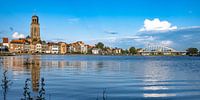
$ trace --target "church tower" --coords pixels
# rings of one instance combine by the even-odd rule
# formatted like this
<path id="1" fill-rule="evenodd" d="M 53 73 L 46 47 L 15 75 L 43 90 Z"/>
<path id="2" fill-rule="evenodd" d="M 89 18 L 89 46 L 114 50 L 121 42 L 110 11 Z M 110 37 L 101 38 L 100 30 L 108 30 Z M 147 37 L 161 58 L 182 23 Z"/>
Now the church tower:
<path id="1" fill-rule="evenodd" d="M 32 43 L 36 43 L 40 42 L 40 27 L 39 20 L 38 16 L 34 15 L 33 17 L 32 15 L 31 29 L 30 28 L 31 32 L 31 39 Z"/>

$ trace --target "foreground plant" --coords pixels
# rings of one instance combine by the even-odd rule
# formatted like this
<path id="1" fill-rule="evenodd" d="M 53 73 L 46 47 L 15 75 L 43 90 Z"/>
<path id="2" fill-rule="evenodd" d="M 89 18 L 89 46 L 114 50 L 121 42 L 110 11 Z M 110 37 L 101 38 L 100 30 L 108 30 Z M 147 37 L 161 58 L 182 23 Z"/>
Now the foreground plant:
<path id="1" fill-rule="evenodd" d="M 9 86 L 12 84 L 11 80 L 8 79 L 7 74 L 7 70 L 5 70 L 3 74 L 2 84 L 1 85 L 3 91 L 4 99 L 5 100 L 6 100 L 6 97 Z"/>
<path id="2" fill-rule="evenodd" d="M 45 92 L 44 85 L 45 87 L 44 78 L 42 78 L 41 81 L 41 87 L 38 94 L 40 95 L 37 96 L 37 100 L 45 100 Z"/>
<path id="3" fill-rule="evenodd" d="M 23 100 L 33 100 L 33 97 L 32 99 L 31 94 L 28 82 L 31 80 L 27 78 L 25 82 L 24 91 L 23 95 L 24 97 L 20 99 Z"/>
<path id="4" fill-rule="evenodd" d="M 32 81 L 30 79 L 26 79 L 25 83 L 23 96 L 25 97 L 21 98 L 21 100 L 45 100 L 45 90 L 44 86 L 45 86 L 44 78 L 41 78 L 41 87 L 38 93 L 38 96 L 35 98 L 31 97 L 31 94 L 29 86 L 29 81 Z"/>

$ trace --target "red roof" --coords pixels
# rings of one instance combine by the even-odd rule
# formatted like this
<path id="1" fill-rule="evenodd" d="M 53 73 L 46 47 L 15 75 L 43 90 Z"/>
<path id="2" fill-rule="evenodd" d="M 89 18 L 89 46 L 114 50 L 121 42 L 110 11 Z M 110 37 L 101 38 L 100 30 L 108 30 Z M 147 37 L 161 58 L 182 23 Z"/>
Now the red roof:
<path id="1" fill-rule="evenodd" d="M 23 39 L 19 40 L 12 40 L 11 43 L 15 43 L 24 44 L 26 41 Z"/>
<path id="2" fill-rule="evenodd" d="M 8 43 L 8 41 L 9 43 L 8 38 L 3 38 L 3 43 Z"/>

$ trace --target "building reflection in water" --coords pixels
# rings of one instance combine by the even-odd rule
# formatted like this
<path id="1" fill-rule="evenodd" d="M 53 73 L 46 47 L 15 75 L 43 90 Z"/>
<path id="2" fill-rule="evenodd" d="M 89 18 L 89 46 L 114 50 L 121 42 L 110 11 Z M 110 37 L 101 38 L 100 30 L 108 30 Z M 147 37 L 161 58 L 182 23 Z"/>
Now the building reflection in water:
<path id="1" fill-rule="evenodd" d="M 22 74 L 31 75 L 32 85 L 32 90 L 35 92 L 37 92 L 39 88 L 40 74 L 40 67 L 41 65 L 40 56 L 37 56 L 33 55 L 35 56 L 17 56 L 5 57 L 1 57 L 1 59 L 2 65 L 4 69 L 12 70 L 13 74 L 13 80 L 15 80 L 15 76 Z M 26 61 L 26 63 L 28 62 L 29 64 L 25 64 Z"/>
<path id="2" fill-rule="evenodd" d="M 20 56 L 4 57 L 1 57 L 1 59 L 3 63 L 3 67 L 5 68 L 9 68 L 9 70 L 12 70 L 13 74 L 13 79 L 19 75 L 23 74 L 25 75 L 29 75 L 26 78 L 30 77 L 32 81 L 32 90 L 36 92 L 37 92 L 39 88 L 40 74 L 41 76 L 40 71 L 43 70 L 44 72 L 48 72 L 45 70 L 52 71 L 50 70 L 61 69 L 66 69 L 66 70 L 76 74 L 80 71 L 87 71 L 89 67 L 90 69 L 88 70 L 96 71 L 100 71 L 105 67 L 111 68 L 107 70 L 109 70 L 116 71 L 116 67 L 118 68 L 120 68 L 116 66 L 120 66 L 118 63 L 110 62 L 97 61 L 93 61 L 69 60 L 70 61 L 63 59 L 65 60 L 54 59 L 44 58 L 44 56 L 34 55 L 24 55 Z M 23 64 L 28 61 L 30 63 L 34 62 L 32 63 L 34 64 Z"/>
<path id="3" fill-rule="evenodd" d="M 32 85 L 32 89 L 34 92 L 38 92 L 39 88 L 40 74 L 40 68 L 41 64 L 40 59 L 39 57 L 41 56 L 33 56 L 32 59 L 33 64 L 29 65 L 31 66 L 31 75 Z"/>

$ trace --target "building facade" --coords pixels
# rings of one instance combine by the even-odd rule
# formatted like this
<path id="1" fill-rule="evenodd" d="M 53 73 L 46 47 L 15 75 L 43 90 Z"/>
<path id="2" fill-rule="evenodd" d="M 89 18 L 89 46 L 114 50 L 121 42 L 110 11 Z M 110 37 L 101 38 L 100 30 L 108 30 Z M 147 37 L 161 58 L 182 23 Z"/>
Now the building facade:
<path id="1" fill-rule="evenodd" d="M 31 29 L 30 30 L 31 36 L 31 40 L 33 44 L 38 44 L 36 43 L 40 42 L 40 30 L 39 17 L 35 15 L 33 17 L 32 15 Z"/>
<path id="2" fill-rule="evenodd" d="M 67 44 L 63 42 L 59 42 L 59 53 L 62 54 L 66 54 L 67 52 Z"/>

